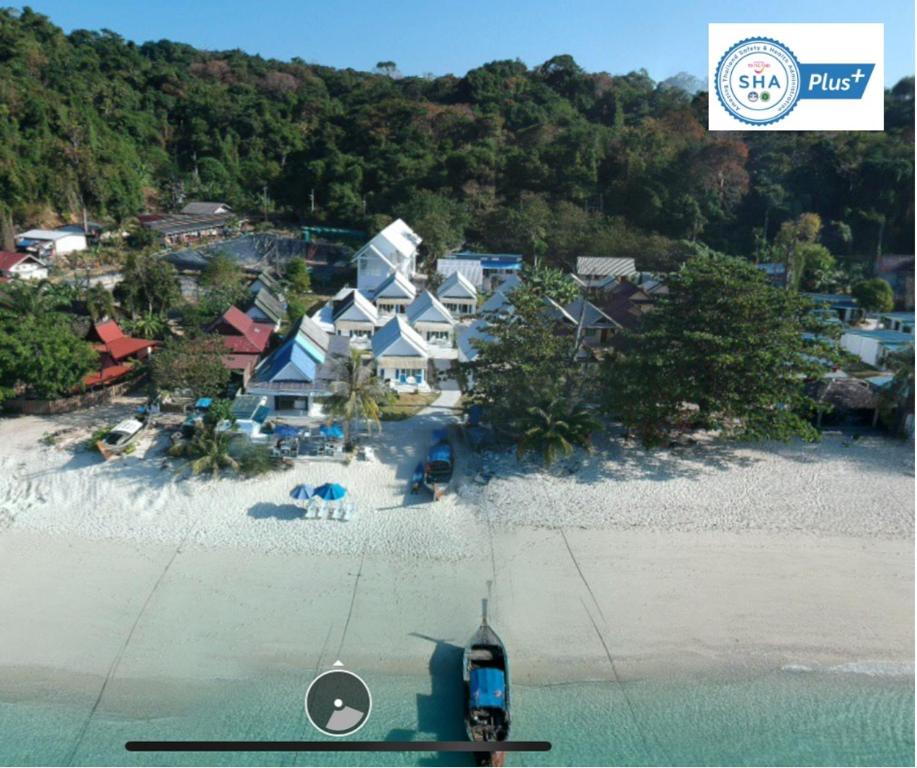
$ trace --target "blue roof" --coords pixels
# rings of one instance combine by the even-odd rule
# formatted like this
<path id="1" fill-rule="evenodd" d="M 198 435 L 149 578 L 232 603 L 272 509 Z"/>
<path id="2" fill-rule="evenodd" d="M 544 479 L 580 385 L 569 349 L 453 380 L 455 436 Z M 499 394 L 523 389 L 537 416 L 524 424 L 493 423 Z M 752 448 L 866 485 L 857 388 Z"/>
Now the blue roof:
<path id="1" fill-rule="evenodd" d="M 460 252 L 449 254 L 446 258 L 469 260 L 490 261 L 502 264 L 517 263 L 521 264 L 523 259 L 522 255 L 518 254 L 490 253 L 480 253 L 469 251 Z"/>
<path id="2" fill-rule="evenodd" d="M 470 680 L 471 704 L 475 707 L 486 707 L 506 709 L 506 686 L 504 672 L 500 669 L 489 667 L 471 669 Z"/>
<path id="3" fill-rule="evenodd" d="M 481 265 L 483 269 L 504 269 L 519 270 L 523 267 L 521 261 L 518 262 L 510 259 L 481 259 Z"/>
<path id="4" fill-rule="evenodd" d="M 309 354 L 299 335 L 288 340 L 265 360 L 257 376 L 257 381 L 273 381 L 287 365 L 291 363 L 311 382 L 315 381 L 318 368 L 318 363 L 314 357 Z"/>

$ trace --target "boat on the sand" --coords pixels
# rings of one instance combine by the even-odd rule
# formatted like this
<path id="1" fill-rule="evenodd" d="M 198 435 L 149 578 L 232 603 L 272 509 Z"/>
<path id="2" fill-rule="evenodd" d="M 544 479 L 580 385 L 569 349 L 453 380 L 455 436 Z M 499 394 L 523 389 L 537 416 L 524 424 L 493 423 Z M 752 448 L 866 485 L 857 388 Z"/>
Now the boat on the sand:
<path id="1" fill-rule="evenodd" d="M 510 731 L 509 669 L 507 652 L 502 641 L 484 619 L 465 649 L 463 658 L 465 693 L 465 722 L 468 738 L 473 742 L 498 742 L 508 740 Z M 477 765 L 503 766 L 505 757 L 505 752 L 474 752 Z"/>

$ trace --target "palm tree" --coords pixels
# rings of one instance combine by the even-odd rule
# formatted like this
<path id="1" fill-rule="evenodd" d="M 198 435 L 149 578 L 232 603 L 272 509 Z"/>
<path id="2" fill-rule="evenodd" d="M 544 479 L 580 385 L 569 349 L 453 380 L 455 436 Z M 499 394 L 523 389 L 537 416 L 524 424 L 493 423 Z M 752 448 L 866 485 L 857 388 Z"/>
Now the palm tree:
<path id="1" fill-rule="evenodd" d="M 185 443 L 179 443 L 170 450 L 170 455 L 178 457 L 185 457 L 190 459 L 190 467 L 193 474 L 197 475 L 209 472 L 212 478 L 217 478 L 223 469 L 239 470 L 239 462 L 230 455 L 229 448 L 232 436 L 231 432 L 216 432 L 213 425 L 205 424 L 196 429 L 195 433 L 191 440 Z"/>
<path id="2" fill-rule="evenodd" d="M 146 313 L 126 323 L 128 329 L 131 334 L 135 334 L 145 338 L 160 339 L 167 329 L 167 324 L 164 318 L 154 313 Z"/>
<path id="3" fill-rule="evenodd" d="M 577 445 L 591 450 L 591 435 L 600 428 L 600 424 L 590 412 L 581 404 L 570 403 L 562 398 L 556 397 L 546 402 L 528 408 L 516 425 L 521 434 L 517 446 L 517 453 L 520 457 L 530 450 L 539 450 L 546 466 L 551 465 L 560 455 L 569 456 Z"/>
<path id="4" fill-rule="evenodd" d="M 83 298 L 87 310 L 93 322 L 97 322 L 106 317 L 112 317 L 114 313 L 114 299 L 112 294 L 102 284 L 98 284 L 87 287 L 84 293 Z"/>
<path id="5" fill-rule="evenodd" d="M 352 349 L 350 357 L 340 360 L 336 365 L 337 380 L 334 393 L 327 401 L 327 411 L 332 415 L 341 417 L 344 421 L 345 437 L 345 445 L 350 445 L 352 424 L 355 419 L 364 419 L 370 434 L 373 426 L 381 427 L 381 405 L 388 397 L 387 387 L 374 374 L 371 367 L 363 362 L 360 352 Z"/>

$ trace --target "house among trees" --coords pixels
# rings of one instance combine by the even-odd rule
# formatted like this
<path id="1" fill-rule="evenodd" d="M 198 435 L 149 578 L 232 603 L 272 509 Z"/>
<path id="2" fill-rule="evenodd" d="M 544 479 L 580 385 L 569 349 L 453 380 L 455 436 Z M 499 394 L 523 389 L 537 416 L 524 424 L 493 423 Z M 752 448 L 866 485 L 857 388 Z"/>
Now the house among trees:
<path id="1" fill-rule="evenodd" d="M 18 251 L 29 253 L 42 259 L 49 260 L 72 253 L 86 250 L 88 246 L 85 234 L 61 229 L 50 230 L 40 229 L 33 229 L 22 233 L 16 237 L 16 247 Z"/>
<path id="2" fill-rule="evenodd" d="M 201 202 L 187 203 L 180 213 L 166 214 L 144 214 L 138 217 L 142 226 L 154 232 L 168 245 L 192 241 L 206 237 L 215 237 L 225 234 L 238 220 L 230 207 L 223 203 Z"/>
<path id="3" fill-rule="evenodd" d="M 251 307 L 245 313 L 256 322 L 272 325 L 275 331 L 279 329 L 286 314 L 286 303 L 272 290 L 265 286 L 255 293 Z"/>
<path id="4" fill-rule="evenodd" d="M 208 327 L 208 332 L 218 334 L 227 350 L 222 359 L 225 367 L 238 377 L 240 385 L 245 386 L 256 367 L 259 360 L 269 345 L 274 328 L 273 324 L 257 322 L 233 305 L 221 317 Z"/>
<path id="5" fill-rule="evenodd" d="M 914 335 L 915 323 L 915 313 L 912 311 L 908 312 L 889 312 L 880 314 L 879 321 L 882 328 Z"/>
<path id="6" fill-rule="evenodd" d="M 428 344 L 440 347 L 452 348 L 454 344 L 454 332 L 456 321 L 446 307 L 432 294 L 428 291 L 424 291 L 405 309 L 405 317 L 410 325 Z"/>
<path id="7" fill-rule="evenodd" d="M 823 310 L 828 310 L 833 313 L 845 324 L 854 324 L 865 318 L 865 312 L 858 304 L 856 299 L 850 295 L 840 294 L 806 293 L 801 294 L 811 300 L 817 308 Z"/>
<path id="8" fill-rule="evenodd" d="M 395 271 L 389 274 L 387 278 L 380 283 L 372 295 L 373 302 L 381 316 L 388 316 L 403 313 L 407 307 L 416 297 L 417 291 L 411 281 L 399 272 Z"/>
<path id="9" fill-rule="evenodd" d="M 492 341 L 493 337 L 487 332 L 488 324 L 484 319 L 477 319 L 462 331 L 459 332 L 457 340 L 458 356 L 458 361 L 464 363 L 472 362 L 478 357 L 480 350 L 478 345 Z"/>
<path id="10" fill-rule="evenodd" d="M 444 279 L 437 292 L 437 296 L 443 304 L 453 315 L 466 316 L 476 314 L 478 293 L 474 284 L 460 272 L 456 271 Z"/>
<path id="11" fill-rule="evenodd" d="M 636 330 L 644 314 L 652 309 L 655 298 L 638 285 L 628 281 L 624 281 L 613 286 L 594 300 L 595 306 L 614 322 L 618 327 L 629 330 Z"/>
<path id="12" fill-rule="evenodd" d="M 397 219 L 376 235 L 354 255 L 353 260 L 357 266 L 357 288 L 367 295 L 373 295 L 392 272 L 397 272 L 409 282 L 415 276 L 417 250 L 422 240 L 403 220 Z"/>
<path id="13" fill-rule="evenodd" d="M 842 334 L 839 343 L 841 348 L 855 355 L 863 362 L 876 368 L 882 368 L 889 354 L 900 351 L 914 344 L 914 338 L 913 327 L 910 333 L 881 328 L 868 330 L 852 328 Z"/>
<path id="14" fill-rule="evenodd" d="M 374 336 L 372 342 L 372 353 L 375 361 L 378 378 L 397 391 L 429 390 L 429 377 L 428 372 L 431 355 L 427 345 L 418 333 L 408 325 L 407 321 L 400 315 L 395 315 Z"/>
<path id="15" fill-rule="evenodd" d="M 517 275 L 523 265 L 523 257 L 517 254 L 477 253 L 469 251 L 459 251 L 437 260 L 437 271 L 446 278 L 458 272 L 479 291 L 488 292 L 495 289 L 510 275 Z"/>
<path id="16" fill-rule="evenodd" d="M 586 288 L 602 290 L 638 272 L 633 258 L 611 257 L 595 257 L 581 256 L 576 259 L 576 277 Z"/>
<path id="17" fill-rule="evenodd" d="M 294 324 L 281 346 L 261 362 L 246 389 L 249 394 L 265 396 L 272 411 L 286 415 L 319 417 L 323 415 L 322 401 L 333 393 L 334 384 L 338 379 L 338 361 L 345 359 L 350 355 L 350 342 L 348 337 L 328 334 L 311 319 L 304 316 Z"/>
<path id="18" fill-rule="evenodd" d="M 598 348 L 607 346 L 614 334 L 623 327 L 589 300 L 579 297 L 564 307 L 566 313 L 574 319 L 578 326 L 582 325 L 582 343 L 591 348 Z"/>
<path id="19" fill-rule="evenodd" d="M 34 280 L 42 280 L 48 278 L 48 269 L 46 264 L 36 256 L 30 253 L 21 252 L 17 253 L 0 251 L 0 283 L 13 279 Z"/>
<path id="20" fill-rule="evenodd" d="M 148 359 L 154 347 L 158 345 L 157 341 L 131 337 L 125 335 L 115 320 L 106 320 L 93 325 L 87 338 L 93 345 L 99 356 L 97 370 L 87 375 L 83 382 L 86 387 L 113 384 L 123 379 L 132 372 L 137 362 Z"/>

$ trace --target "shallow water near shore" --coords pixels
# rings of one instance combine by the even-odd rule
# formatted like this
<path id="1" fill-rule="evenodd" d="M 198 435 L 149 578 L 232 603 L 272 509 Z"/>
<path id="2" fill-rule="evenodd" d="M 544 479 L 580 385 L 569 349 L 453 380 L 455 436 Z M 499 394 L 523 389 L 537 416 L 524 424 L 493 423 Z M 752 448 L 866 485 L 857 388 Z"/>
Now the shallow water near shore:
<path id="1" fill-rule="evenodd" d="M 514 740 L 549 740 L 552 752 L 508 755 L 508 765 L 721 765 L 914 765 L 914 679 L 911 674 L 898 676 L 821 672 L 782 671 L 749 677 L 695 678 L 676 681 L 644 680 L 513 687 Z M 126 740 L 175 739 L 321 739 L 309 726 L 303 713 L 302 698 L 310 674 L 237 681 L 220 681 L 181 688 L 178 697 L 153 686 L 115 681 L 88 724 L 86 720 L 97 692 L 68 693 L 66 702 L 31 703 L 26 699 L 0 703 L 0 763 L 32 765 L 78 765 L 430 765 L 469 764 L 463 755 L 388 753 L 323 753 L 155 754 L 128 753 L 122 748 Z M 374 697 L 372 716 L 358 735 L 360 740 L 463 740 L 461 687 L 450 677 L 389 676 L 365 673 Z"/>

